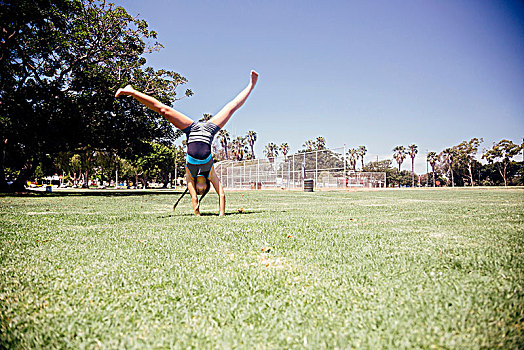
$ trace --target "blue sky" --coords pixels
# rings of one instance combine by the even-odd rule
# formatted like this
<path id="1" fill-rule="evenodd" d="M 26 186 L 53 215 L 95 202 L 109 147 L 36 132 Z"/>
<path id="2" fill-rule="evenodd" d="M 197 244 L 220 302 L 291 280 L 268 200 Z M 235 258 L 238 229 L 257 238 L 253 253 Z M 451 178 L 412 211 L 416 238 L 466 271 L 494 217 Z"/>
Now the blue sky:
<path id="1" fill-rule="evenodd" d="M 189 80 L 187 87 L 194 91 L 194 96 L 176 103 L 174 107 L 194 119 L 200 118 L 203 113 L 215 114 L 247 84 L 250 69 L 260 72 L 259 83 L 247 102 L 233 117 L 226 127 L 233 135 L 243 135 L 252 129 L 259 134 L 254 152 L 261 158 L 265 144 L 287 142 L 294 153 L 306 140 L 324 136 L 328 147 L 367 145 L 368 153 L 365 161 L 390 158 L 395 145 L 418 144 L 420 155 L 416 164 L 416 172 L 426 172 L 425 149 L 436 152 L 474 137 L 484 138 L 483 148 L 504 137 L 520 144 L 524 135 L 524 3 L 517 1 L 394 1 L 270 1 L 232 0 L 214 1 L 122 0 L 116 2 L 133 15 L 146 20 L 166 48 L 146 56 L 149 66 L 177 71 Z M 405 162 L 403 168 L 410 169 L 410 162 Z"/>

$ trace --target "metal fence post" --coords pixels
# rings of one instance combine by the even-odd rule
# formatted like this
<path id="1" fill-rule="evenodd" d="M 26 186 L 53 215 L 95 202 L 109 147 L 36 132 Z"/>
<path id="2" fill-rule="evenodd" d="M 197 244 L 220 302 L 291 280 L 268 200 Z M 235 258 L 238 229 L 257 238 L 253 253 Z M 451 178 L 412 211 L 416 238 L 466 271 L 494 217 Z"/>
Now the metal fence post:
<path id="1" fill-rule="evenodd" d="M 294 153 L 292 157 L 293 161 L 293 187 L 294 189 L 296 185 L 295 180 L 295 157 Z"/>
<path id="2" fill-rule="evenodd" d="M 284 164 L 282 164 L 282 172 L 281 170 L 282 178 L 282 186 L 284 183 Z M 285 161 L 285 156 L 284 159 Z"/>
<path id="3" fill-rule="evenodd" d="M 315 175 L 315 187 L 318 187 L 318 150 L 314 153 L 316 153 L 316 158 Z"/>
<path id="4" fill-rule="evenodd" d="M 344 167 L 343 165 L 344 171 L 343 170 L 344 177 L 343 175 L 344 188 L 347 189 L 346 172 L 346 144 L 344 144 L 343 153 L 343 157 Z"/>

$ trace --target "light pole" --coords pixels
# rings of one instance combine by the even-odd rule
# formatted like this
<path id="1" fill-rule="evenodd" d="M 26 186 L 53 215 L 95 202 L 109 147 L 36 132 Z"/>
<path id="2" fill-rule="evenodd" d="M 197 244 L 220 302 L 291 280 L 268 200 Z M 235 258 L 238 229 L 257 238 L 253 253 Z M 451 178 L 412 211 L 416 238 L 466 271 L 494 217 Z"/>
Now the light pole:
<path id="1" fill-rule="evenodd" d="M 426 187 L 428 187 L 429 181 L 429 172 L 428 155 L 428 149 L 426 149 L 426 161 L 427 169 L 426 176 L 427 174 L 426 179 Z"/>

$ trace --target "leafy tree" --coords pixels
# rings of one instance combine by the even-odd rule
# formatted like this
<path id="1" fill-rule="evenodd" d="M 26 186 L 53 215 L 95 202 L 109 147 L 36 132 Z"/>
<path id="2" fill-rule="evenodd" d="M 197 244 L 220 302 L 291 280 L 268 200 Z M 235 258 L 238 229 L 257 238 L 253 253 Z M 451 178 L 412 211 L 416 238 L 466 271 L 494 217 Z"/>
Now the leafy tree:
<path id="1" fill-rule="evenodd" d="M 404 146 L 397 146 L 393 149 L 394 155 L 393 153 L 393 158 L 397 161 L 398 165 L 398 169 L 399 173 L 401 171 L 400 169 L 403 162 L 406 157 L 406 150 Z"/>
<path id="2" fill-rule="evenodd" d="M 366 147 L 364 145 L 360 145 L 358 149 L 358 156 L 360 157 L 362 166 L 362 170 L 364 167 L 364 156 L 366 155 L 367 151 Z"/>
<path id="3" fill-rule="evenodd" d="M 412 162 L 412 187 L 416 186 L 415 185 L 415 179 L 414 166 L 414 162 L 416 155 L 418 152 L 418 146 L 414 144 L 412 144 L 408 146 L 408 153 L 411 158 Z"/>
<path id="4" fill-rule="evenodd" d="M 70 170 L 73 174 L 73 183 L 75 186 L 78 185 L 79 180 L 82 173 L 82 163 L 81 156 L 78 154 L 74 154 L 71 158 L 69 162 Z"/>
<path id="5" fill-rule="evenodd" d="M 386 180 L 390 187 L 394 184 L 398 184 L 399 187 L 404 186 L 409 186 L 411 181 L 411 175 L 408 171 L 404 170 L 400 172 L 392 166 L 394 160 L 389 159 L 385 160 L 373 162 L 368 163 L 363 169 L 363 171 L 368 172 L 386 172 Z"/>
<path id="6" fill-rule="evenodd" d="M 296 166 L 301 163 L 303 166 L 306 172 L 313 172 L 320 171 L 328 169 L 343 169 L 344 165 L 344 161 L 343 156 L 330 150 L 326 149 L 324 150 L 320 150 L 309 152 L 304 150 L 300 150 L 292 156 L 287 157 L 284 161 L 287 162 L 291 162 L 294 160 Z"/>
<path id="7" fill-rule="evenodd" d="M 524 184 L 524 161 L 518 162 L 513 162 L 512 160 L 508 166 L 508 178 L 510 173 L 514 175 L 510 177 L 514 180 L 514 184 L 519 186 L 523 186 Z"/>
<path id="8" fill-rule="evenodd" d="M 474 185 L 473 172 L 473 167 L 475 163 L 475 156 L 478 151 L 480 145 L 483 141 L 483 139 L 472 138 L 471 140 L 461 142 L 458 146 L 454 147 L 456 152 L 458 162 L 463 163 L 468 170 L 469 174 L 469 181 L 472 187 Z"/>
<path id="9" fill-rule="evenodd" d="M 0 21 L 2 25 L 0 44 L 0 116 L 0 132 L 6 157 L 0 167 L 0 187 L 5 188 L 4 168 L 8 166 L 19 170 L 15 186 L 20 189 L 39 163 L 47 156 L 69 151 L 85 154 L 103 150 L 124 155 L 136 153 L 143 141 L 160 140 L 171 143 L 177 135 L 168 122 L 129 99 L 114 100 L 114 92 L 117 87 L 131 83 L 169 105 L 177 99 L 175 90 L 178 86 L 186 83 L 186 79 L 174 72 L 144 68 L 145 60 L 141 55 L 161 49 L 161 45 L 156 40 L 156 32 L 149 30 L 146 22 L 132 17 L 122 8 L 106 2 L 91 0 L 55 0 L 31 2 L 9 0 L 0 2 Z M 192 91 L 186 90 L 185 96 L 192 96 Z"/>
<path id="10" fill-rule="evenodd" d="M 386 160 L 371 162 L 370 162 L 364 166 L 363 171 L 366 172 L 386 172 L 386 173 L 390 172 L 395 169 L 392 165 L 393 161 L 390 159 L 386 159 Z"/>
<path id="11" fill-rule="evenodd" d="M 254 148 L 254 143 L 256 142 L 257 138 L 257 133 L 254 131 L 248 131 L 247 136 L 247 141 L 251 150 L 251 159 L 255 159 Z"/>
<path id="12" fill-rule="evenodd" d="M 131 163 L 131 162 L 126 159 L 121 159 L 119 167 L 119 176 L 120 174 L 122 180 L 126 180 L 125 181 L 129 187 L 133 181 L 130 180 L 134 178 L 134 184 L 136 185 L 138 181 L 138 179 L 136 176 L 136 169 Z M 123 182 L 120 179 L 119 180 L 119 182 Z"/>
<path id="13" fill-rule="evenodd" d="M 523 146 L 515 144 L 511 141 L 504 139 L 493 145 L 493 147 L 485 152 L 482 157 L 487 160 L 490 164 L 495 162 L 496 165 L 499 172 L 503 178 L 505 187 L 507 184 L 507 168 L 511 158 L 512 158 L 518 154 Z"/>
<path id="14" fill-rule="evenodd" d="M 94 164 L 96 168 L 96 172 L 98 173 L 100 181 L 103 182 L 112 178 L 118 168 L 120 161 L 118 156 L 107 151 L 97 151 L 94 156 Z"/>
<path id="15" fill-rule="evenodd" d="M 398 187 L 406 187 L 411 186 L 412 180 L 412 173 L 406 170 L 399 171 L 395 168 L 393 172 L 391 172 L 387 178 L 387 182 L 389 186 L 393 186 L 393 184 L 398 184 Z M 416 176 L 417 182 L 418 180 L 418 176 Z"/>
<path id="16" fill-rule="evenodd" d="M 169 184 L 170 173 L 172 177 L 175 173 L 183 171 L 183 160 L 185 154 L 181 146 L 167 146 L 159 143 L 149 142 L 148 147 L 149 151 L 140 156 L 136 161 L 137 169 L 140 169 L 141 180 L 144 188 L 148 188 L 150 179 L 158 182 L 162 182 L 165 188 Z"/>

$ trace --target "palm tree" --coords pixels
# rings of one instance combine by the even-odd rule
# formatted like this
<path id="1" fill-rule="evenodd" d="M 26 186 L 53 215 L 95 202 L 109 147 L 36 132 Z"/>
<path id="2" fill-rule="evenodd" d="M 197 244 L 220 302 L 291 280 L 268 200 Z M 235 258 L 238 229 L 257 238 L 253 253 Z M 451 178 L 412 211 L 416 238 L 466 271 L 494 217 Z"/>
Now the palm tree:
<path id="1" fill-rule="evenodd" d="M 366 146 L 362 145 L 358 147 L 358 155 L 360 156 L 362 164 L 362 169 L 364 169 L 364 157 L 367 152 Z"/>
<path id="2" fill-rule="evenodd" d="M 247 148 L 246 142 L 246 138 L 241 136 L 237 136 L 232 142 L 232 151 L 234 155 L 236 160 L 239 161 L 243 160 L 245 152 Z"/>
<path id="3" fill-rule="evenodd" d="M 393 155 L 394 159 L 396 160 L 398 164 L 398 169 L 400 173 L 401 170 L 401 166 L 403 162 L 406 157 L 406 150 L 404 146 L 396 146 L 393 150 L 393 152 L 396 152 Z"/>
<path id="4" fill-rule="evenodd" d="M 229 159 L 228 152 L 228 144 L 230 140 L 230 136 L 228 131 L 224 129 L 223 129 L 219 131 L 219 139 L 222 147 L 223 147 L 225 154 L 225 158 L 228 159 Z"/>
<path id="5" fill-rule="evenodd" d="M 287 143 L 283 143 L 280 145 L 280 149 L 285 158 L 287 154 L 289 151 L 289 145 Z"/>
<path id="6" fill-rule="evenodd" d="M 210 114 L 204 113 L 202 118 L 198 121 L 202 122 L 209 121 L 213 116 Z"/>
<path id="7" fill-rule="evenodd" d="M 311 140 L 307 140 L 304 144 L 303 146 L 307 149 L 304 150 L 307 152 L 313 151 L 315 147 L 315 141 Z"/>
<path id="8" fill-rule="evenodd" d="M 247 136 L 247 141 L 250 147 L 251 151 L 251 159 L 255 159 L 254 148 L 254 143 L 256 142 L 257 138 L 257 133 L 254 131 L 248 131 Z"/>
<path id="9" fill-rule="evenodd" d="M 451 148 L 447 148 L 441 152 L 442 159 L 445 161 L 448 166 L 448 170 L 451 174 L 451 179 L 452 187 L 454 187 L 454 175 L 452 166 L 454 161 L 455 151 Z"/>
<path id="10" fill-rule="evenodd" d="M 415 157 L 418 152 L 418 146 L 414 144 L 412 144 L 408 146 L 409 150 L 408 153 L 411 158 L 412 162 L 412 187 L 414 187 L 414 161 Z"/>
<path id="11" fill-rule="evenodd" d="M 433 178 L 433 187 L 435 187 L 435 166 L 439 158 L 437 154 L 435 154 L 437 153 L 432 151 L 427 154 L 427 160 L 430 164 L 432 168 Z"/>
<path id="12" fill-rule="evenodd" d="M 349 161 L 349 162 L 352 167 L 354 172 L 356 169 L 356 165 L 358 157 L 358 149 L 353 148 L 348 151 Z"/>
<path id="13" fill-rule="evenodd" d="M 318 136 L 320 137 L 317 137 L 315 144 L 317 150 L 321 150 L 325 149 L 326 142 L 324 137 Z"/>
<path id="14" fill-rule="evenodd" d="M 268 143 L 265 147 L 264 153 L 268 159 L 271 163 L 274 162 L 274 159 L 277 155 L 278 157 L 278 147 L 276 144 L 272 143 Z"/>

